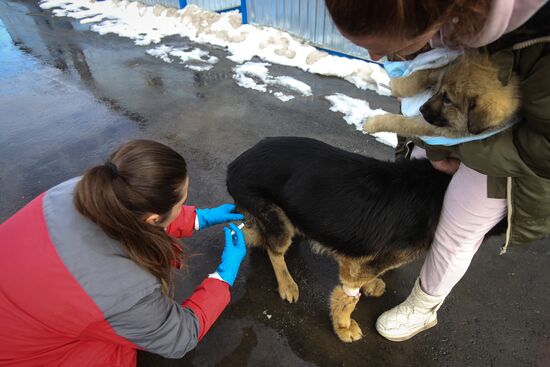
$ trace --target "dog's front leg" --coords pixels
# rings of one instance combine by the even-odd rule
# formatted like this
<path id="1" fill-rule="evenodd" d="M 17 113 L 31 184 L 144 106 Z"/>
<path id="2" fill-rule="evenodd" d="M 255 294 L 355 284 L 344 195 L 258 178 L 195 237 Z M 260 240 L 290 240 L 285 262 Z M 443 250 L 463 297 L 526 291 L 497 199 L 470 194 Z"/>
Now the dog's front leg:
<path id="1" fill-rule="evenodd" d="M 356 321 L 350 318 L 359 300 L 361 294 L 360 289 L 371 276 L 370 274 L 365 274 L 363 270 L 363 261 L 358 259 L 338 258 L 339 268 L 339 274 L 341 285 L 337 286 L 333 291 L 330 298 L 330 309 L 333 326 L 335 332 L 340 339 L 345 342 L 352 342 L 361 339 L 363 335 L 361 329 Z"/>
<path id="2" fill-rule="evenodd" d="M 429 69 L 417 71 L 407 76 L 394 78 L 390 80 L 390 86 L 392 95 L 396 97 L 411 97 L 428 89 L 436 84 L 437 84 L 439 78 L 442 73 L 442 68 L 438 69 Z"/>
<path id="3" fill-rule="evenodd" d="M 429 127 L 428 126 L 429 124 L 419 117 L 408 118 L 398 114 L 384 114 L 370 117 L 363 123 L 363 130 L 368 133 L 389 132 L 393 132 L 403 136 L 414 136 L 423 135 Z"/>
<path id="4" fill-rule="evenodd" d="M 356 295 L 349 295 L 349 290 L 353 288 L 343 284 L 337 286 L 333 291 L 330 298 L 330 313 L 334 331 L 341 340 L 348 343 L 361 339 L 363 335 L 361 329 L 356 321 L 351 318 L 351 315 L 355 308 L 359 300 L 360 293 L 358 288 L 354 288 L 357 290 Z"/>
<path id="5" fill-rule="evenodd" d="M 275 252 L 268 248 L 268 254 L 274 270 L 278 285 L 278 289 L 280 297 L 284 300 L 287 300 L 288 302 L 293 303 L 297 301 L 299 296 L 299 289 L 296 283 L 293 279 L 288 270 L 284 256 L 284 252 L 283 254 Z"/>
<path id="6" fill-rule="evenodd" d="M 368 118 L 363 125 L 363 130 L 368 133 L 389 132 L 397 133 L 399 135 L 408 137 L 431 136 L 442 136 L 455 137 L 461 134 L 457 134 L 456 131 L 443 127 L 434 126 L 428 123 L 420 116 L 410 118 L 396 114 L 386 114 L 382 115 L 378 115 Z"/>

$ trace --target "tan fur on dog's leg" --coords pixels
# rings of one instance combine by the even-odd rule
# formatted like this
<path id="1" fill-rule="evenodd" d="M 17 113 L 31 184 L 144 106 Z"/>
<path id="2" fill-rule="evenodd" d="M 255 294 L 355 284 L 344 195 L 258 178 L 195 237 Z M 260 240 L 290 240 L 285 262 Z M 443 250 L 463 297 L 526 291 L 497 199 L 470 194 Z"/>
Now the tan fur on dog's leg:
<path id="1" fill-rule="evenodd" d="M 245 242 L 248 247 L 261 247 L 265 246 L 263 238 L 257 228 L 251 226 L 247 223 L 245 227 L 242 230 L 243 233 L 245 238 Z"/>
<path id="2" fill-rule="evenodd" d="M 278 284 L 278 289 L 280 297 L 284 300 L 286 300 L 291 303 L 293 303 L 297 301 L 299 297 L 299 289 L 289 272 L 283 254 L 279 254 L 272 251 L 273 250 L 268 249 L 268 254 L 273 267 Z"/>
<path id="3" fill-rule="evenodd" d="M 372 278 L 372 279 L 364 284 L 361 288 L 361 290 L 365 296 L 378 297 L 382 296 L 384 293 L 386 288 L 386 284 L 385 283 L 382 279 L 378 278 Z"/>
<path id="4" fill-rule="evenodd" d="M 433 85 L 436 84 L 442 71 L 441 69 L 428 69 L 426 70 L 422 70 L 412 73 L 410 76 L 394 78 L 390 80 L 390 84 L 392 95 L 396 97 L 410 97 L 424 91 Z"/>
<path id="5" fill-rule="evenodd" d="M 340 339 L 345 342 L 352 342 L 361 339 L 363 335 L 359 326 L 355 320 L 350 318 L 359 300 L 359 292 L 356 297 L 346 294 L 343 287 L 350 289 L 359 289 L 369 280 L 374 276 L 364 271 L 364 265 L 367 259 L 359 259 L 344 257 L 337 258 L 339 265 L 339 274 L 341 285 L 336 287 L 331 294 L 330 305 L 330 309 L 333 326 L 335 332 Z"/>
<path id="6" fill-rule="evenodd" d="M 266 247 L 265 241 L 263 237 L 259 221 L 247 211 L 240 208 L 237 208 L 239 212 L 244 215 L 245 219 L 244 221 L 245 227 L 241 229 L 245 238 L 245 242 L 248 247 Z"/>
<path id="7" fill-rule="evenodd" d="M 363 125 L 363 130 L 368 133 L 387 132 L 393 132 L 406 137 L 432 136 L 463 137 L 465 134 L 443 127 L 434 126 L 426 122 L 421 116 L 409 118 L 395 114 L 385 114 L 383 115 L 378 115 L 368 118 Z"/>
<path id="8" fill-rule="evenodd" d="M 330 314 L 334 330 L 338 337 L 344 342 L 352 342 L 361 339 L 363 335 L 359 326 L 355 320 L 351 319 L 351 315 L 355 308 L 359 300 L 359 297 L 352 297 L 347 295 L 344 291 L 342 285 L 338 285 L 333 291 L 330 298 Z"/>

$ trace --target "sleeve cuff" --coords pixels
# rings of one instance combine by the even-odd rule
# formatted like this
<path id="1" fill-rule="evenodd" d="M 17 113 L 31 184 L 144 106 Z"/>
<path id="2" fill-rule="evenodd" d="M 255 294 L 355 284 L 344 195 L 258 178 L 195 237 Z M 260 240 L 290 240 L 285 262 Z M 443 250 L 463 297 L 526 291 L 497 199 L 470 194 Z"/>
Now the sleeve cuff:
<path id="1" fill-rule="evenodd" d="M 201 340 L 228 304 L 230 300 L 230 295 L 229 286 L 226 282 L 207 278 L 197 287 L 189 299 L 188 299 L 181 305 L 191 309 L 199 321 L 200 329 L 198 339 Z"/>
<path id="2" fill-rule="evenodd" d="M 195 215 L 194 225 L 194 229 L 196 230 L 200 230 L 199 220 L 198 219 L 198 215 Z"/>
<path id="3" fill-rule="evenodd" d="M 171 223 L 167 226 L 166 231 L 169 235 L 178 238 L 187 237 L 191 237 L 193 232 L 196 221 L 196 215 L 194 206 L 186 206 L 182 206 L 180 215 Z"/>
<path id="4" fill-rule="evenodd" d="M 213 273 L 208 275 L 208 278 L 216 279 L 224 282 L 226 281 L 216 272 Z"/>

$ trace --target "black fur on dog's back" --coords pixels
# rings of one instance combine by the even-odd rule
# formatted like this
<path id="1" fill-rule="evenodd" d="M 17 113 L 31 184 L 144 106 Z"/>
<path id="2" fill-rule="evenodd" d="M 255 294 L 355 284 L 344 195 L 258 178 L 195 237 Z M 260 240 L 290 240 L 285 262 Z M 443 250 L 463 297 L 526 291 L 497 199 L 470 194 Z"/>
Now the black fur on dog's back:
<path id="1" fill-rule="evenodd" d="M 238 157 L 228 167 L 227 188 L 238 206 L 255 216 L 260 216 L 265 209 L 266 203 L 273 203 L 282 209 L 294 226 L 308 237 L 341 254 L 353 257 L 365 256 L 414 247 L 427 247 L 431 242 L 439 218 L 445 192 L 451 177 L 432 168 L 428 160 L 404 160 L 396 162 L 386 162 L 348 152 L 310 138 L 279 137 L 264 139 Z"/>

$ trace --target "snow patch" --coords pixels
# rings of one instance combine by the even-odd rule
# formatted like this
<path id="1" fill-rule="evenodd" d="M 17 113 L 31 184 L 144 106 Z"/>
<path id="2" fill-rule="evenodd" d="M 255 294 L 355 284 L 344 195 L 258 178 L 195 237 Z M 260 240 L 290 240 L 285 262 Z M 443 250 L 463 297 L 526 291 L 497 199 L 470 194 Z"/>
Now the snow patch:
<path id="1" fill-rule="evenodd" d="M 362 131 L 362 124 L 368 117 L 387 113 L 381 109 L 372 110 L 367 102 L 363 100 L 352 98 L 340 93 L 324 97 L 332 103 L 330 110 L 334 112 L 340 112 L 344 114 L 344 120 L 349 124 L 354 126 L 357 130 Z M 394 147 L 397 145 L 397 134 L 382 132 L 373 134 L 378 141 L 387 145 Z"/>
<path id="2" fill-rule="evenodd" d="M 285 95 L 284 93 L 280 92 L 276 92 L 272 94 L 274 95 L 274 96 L 284 102 L 288 101 L 295 98 L 295 96 L 289 95 Z"/>
<path id="3" fill-rule="evenodd" d="M 172 63 L 172 59 L 169 57 L 169 53 L 173 48 L 168 46 L 162 45 L 155 48 L 147 50 L 146 53 L 152 56 L 159 58 L 164 61 L 168 63 Z"/>
<path id="4" fill-rule="evenodd" d="M 202 71 L 209 70 L 220 60 L 216 57 L 210 55 L 207 51 L 197 48 L 177 48 L 164 45 L 161 45 L 157 47 L 146 51 L 149 55 L 159 58 L 165 62 L 170 63 L 173 61 L 171 57 L 178 58 L 180 59 L 180 63 L 185 64 L 190 62 L 192 63 L 185 66 L 188 68 L 193 70 Z"/>
<path id="5" fill-rule="evenodd" d="M 209 70 L 214 66 L 210 65 L 201 66 L 197 65 L 186 65 L 185 67 L 192 70 L 197 71 L 207 71 Z"/>
<path id="6" fill-rule="evenodd" d="M 273 88 L 281 88 L 287 92 L 295 92 L 303 96 L 312 96 L 312 91 L 310 86 L 294 78 L 287 76 L 282 76 L 274 77 L 269 74 L 268 66 L 272 65 L 268 63 L 256 62 L 247 62 L 233 68 L 234 73 L 233 78 L 239 86 L 263 92 L 268 92 L 284 102 L 296 97 L 280 91 L 274 92 Z"/>

